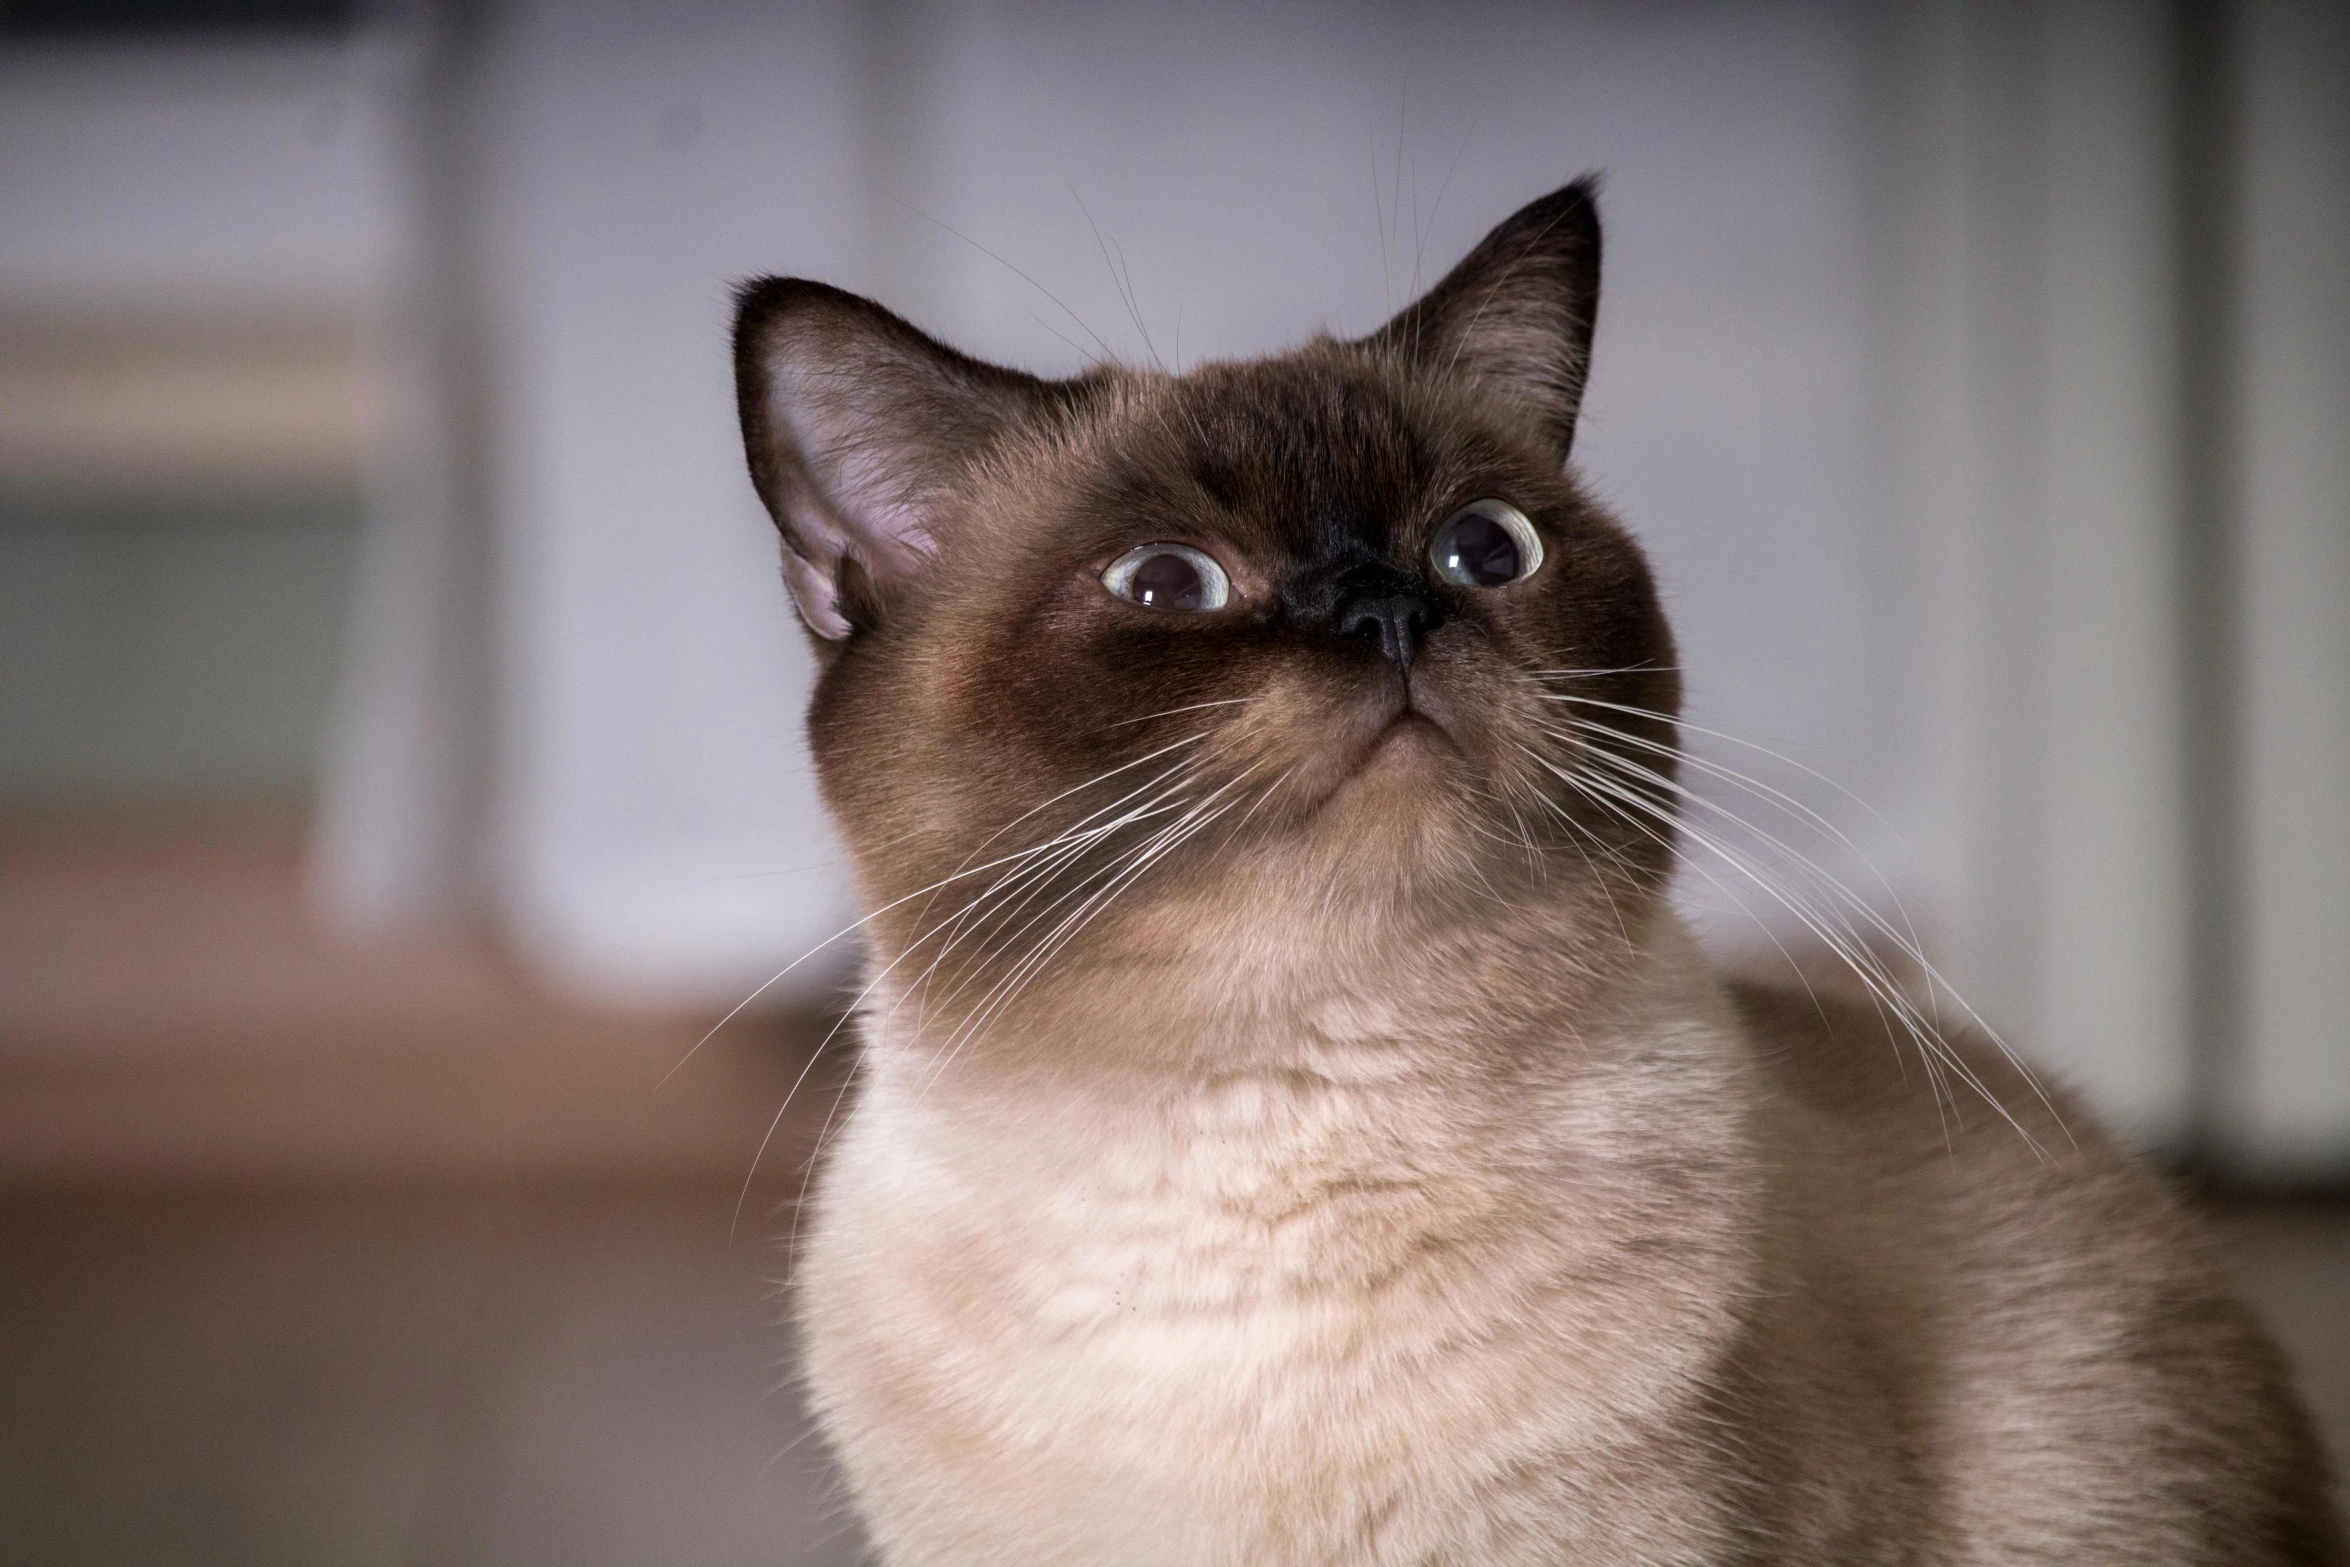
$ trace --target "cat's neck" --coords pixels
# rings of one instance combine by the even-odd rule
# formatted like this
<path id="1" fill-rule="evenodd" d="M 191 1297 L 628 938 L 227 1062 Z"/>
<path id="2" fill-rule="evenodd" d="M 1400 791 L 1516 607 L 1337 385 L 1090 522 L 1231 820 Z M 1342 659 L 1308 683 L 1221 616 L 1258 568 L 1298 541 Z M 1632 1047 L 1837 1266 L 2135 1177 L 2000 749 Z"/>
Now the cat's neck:
<path id="1" fill-rule="evenodd" d="M 1747 1156 L 1743 1059 L 1717 983 L 1684 930 L 1667 916 L 1624 981 L 1574 1018 L 1531 1005 L 1486 1009 L 1466 1028 L 1414 1035 L 1415 1010 L 1351 1007 L 1327 997 L 1244 1023 L 1255 1037 L 1231 1039 L 1232 1065 L 1180 1072 L 1116 1033 L 976 1044 L 952 1059 L 917 1027 L 874 1030 L 850 1158 L 895 1187 L 932 1222 L 972 1238 L 1021 1234 L 1026 1255 L 1059 1257 L 1079 1276 L 1156 1277 L 1185 1304 L 1349 1287 L 1474 1236 L 1545 1235 L 1543 1268 L 1564 1268 L 1557 1249 L 1607 1248 L 1632 1227 L 1612 1213 L 1638 1209 L 1662 1169 L 1730 1170 Z M 1709 1237 L 1690 1233 L 1679 1244 L 1719 1246 L 1740 1227 L 1727 1197 L 1708 1212 Z M 1210 1040 L 1186 1045 L 1204 1060 Z"/>
<path id="2" fill-rule="evenodd" d="M 1348 1105 L 1383 1114 L 1392 1104 L 1443 1105 L 1448 1120 L 1517 1119 L 1528 1102 L 1668 1058 L 1708 1071 L 1737 1069 L 1736 1032 L 1717 976 L 1679 919 L 1662 906 L 1638 930 L 1637 945 L 1600 965 L 1551 960 L 1539 941 L 1480 940 L 1473 931 L 1408 955 L 1369 950 L 1362 958 L 1256 973 L 1246 952 L 1122 964 L 1114 948 L 976 1019 L 970 1009 L 924 1008 L 921 997 L 879 985 L 865 1025 L 869 1094 L 894 1101 L 900 1114 L 928 1117 L 927 1105 L 958 1126 L 1055 1123 L 1233 1142 Z"/>

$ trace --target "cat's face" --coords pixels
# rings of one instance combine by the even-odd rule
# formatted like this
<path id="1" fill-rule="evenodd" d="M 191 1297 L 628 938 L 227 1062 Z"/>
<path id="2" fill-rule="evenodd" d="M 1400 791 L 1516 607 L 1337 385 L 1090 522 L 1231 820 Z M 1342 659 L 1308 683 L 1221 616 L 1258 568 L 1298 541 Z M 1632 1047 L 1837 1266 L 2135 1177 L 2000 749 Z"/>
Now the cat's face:
<path id="1" fill-rule="evenodd" d="M 738 350 L 753 471 L 785 531 L 788 580 L 826 660 L 809 727 L 827 798 L 851 846 L 889 948 L 911 949 L 923 936 L 1007 960 L 1103 922 L 1179 907 L 1190 922 L 1342 904 L 1362 919 L 1444 919 L 1514 899 L 1557 897 L 1617 915 L 1660 883 L 1669 826 L 1661 803 L 1649 829 L 1576 786 L 1579 756 L 1597 741 L 1665 777 L 1678 689 L 1670 640 L 1641 553 L 1565 471 L 1596 294 L 1598 233 L 1587 190 L 1573 186 L 1510 220 L 1428 297 L 1375 338 L 1173 376 L 1115 369 L 1048 384 L 957 357 L 866 302 L 814 285 L 775 281 L 746 290 Z"/>

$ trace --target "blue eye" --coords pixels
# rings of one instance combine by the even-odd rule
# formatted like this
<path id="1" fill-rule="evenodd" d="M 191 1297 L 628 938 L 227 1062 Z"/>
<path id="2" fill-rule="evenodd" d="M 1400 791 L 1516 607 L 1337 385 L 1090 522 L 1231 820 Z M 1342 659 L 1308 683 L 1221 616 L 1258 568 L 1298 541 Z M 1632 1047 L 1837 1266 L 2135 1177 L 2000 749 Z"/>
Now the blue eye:
<path id="1" fill-rule="evenodd" d="M 1437 532 L 1431 546 L 1431 561 L 1438 578 L 1457 585 L 1494 588 L 1528 577 L 1542 564 L 1544 553 L 1540 538 L 1525 515 L 1504 501 L 1489 498 L 1476 501 L 1456 512 Z"/>
<path id="2" fill-rule="evenodd" d="M 1149 608 L 1183 611 L 1209 611 L 1223 608 L 1230 600 L 1230 578 L 1218 562 L 1198 549 L 1174 543 L 1151 543 L 1127 552 L 1103 572 L 1101 582 L 1113 594 Z"/>

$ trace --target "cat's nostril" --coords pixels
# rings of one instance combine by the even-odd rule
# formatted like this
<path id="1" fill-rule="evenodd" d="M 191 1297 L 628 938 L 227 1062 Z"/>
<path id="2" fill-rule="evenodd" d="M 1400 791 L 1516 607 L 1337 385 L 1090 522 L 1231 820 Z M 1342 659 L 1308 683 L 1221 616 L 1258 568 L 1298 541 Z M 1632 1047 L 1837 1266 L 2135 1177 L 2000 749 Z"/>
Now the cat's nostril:
<path id="1" fill-rule="evenodd" d="M 1412 592 L 1354 599 L 1343 605 L 1338 613 L 1336 628 L 1340 635 L 1372 642 L 1386 658 L 1408 673 L 1421 636 L 1434 625 L 1435 612 L 1427 600 Z"/>

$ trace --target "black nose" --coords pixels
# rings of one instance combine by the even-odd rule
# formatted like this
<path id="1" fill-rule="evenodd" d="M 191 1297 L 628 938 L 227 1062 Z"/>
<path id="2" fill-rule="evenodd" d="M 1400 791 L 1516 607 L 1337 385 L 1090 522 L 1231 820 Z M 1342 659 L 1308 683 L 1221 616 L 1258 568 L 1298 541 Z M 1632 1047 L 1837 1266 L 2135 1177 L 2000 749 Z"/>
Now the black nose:
<path id="1" fill-rule="evenodd" d="M 1362 595 L 1348 599 L 1339 607 L 1335 624 L 1339 635 L 1360 638 L 1375 643 L 1383 655 L 1408 674 L 1420 637 L 1434 626 L 1438 615 L 1434 605 L 1420 594 L 1409 590 Z"/>

